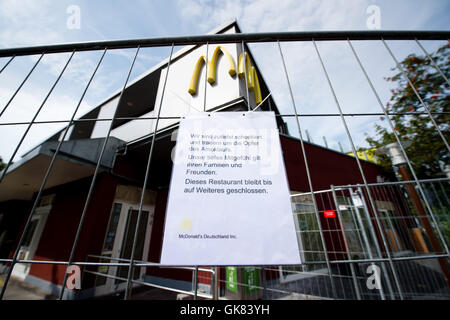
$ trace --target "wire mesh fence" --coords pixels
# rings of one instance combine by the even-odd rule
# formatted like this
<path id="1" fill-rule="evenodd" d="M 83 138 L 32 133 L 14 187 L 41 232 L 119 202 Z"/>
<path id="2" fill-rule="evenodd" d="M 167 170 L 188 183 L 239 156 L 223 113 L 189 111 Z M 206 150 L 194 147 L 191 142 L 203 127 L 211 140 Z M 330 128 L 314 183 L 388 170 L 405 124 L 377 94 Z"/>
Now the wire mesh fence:
<path id="1" fill-rule="evenodd" d="M 4 57 L 0 77 L 22 56 L 38 55 L 22 78 L 16 81 L 17 87 L 2 98 L 0 128 L 20 132 L 16 141 L 9 143 L 10 153 L 0 177 L 1 194 L 0 210 L 0 263 L 3 268 L 1 298 L 5 297 L 11 276 L 42 286 L 60 298 L 87 298 L 123 292 L 124 298 L 131 299 L 136 288 L 155 288 L 177 293 L 179 298 L 190 297 L 206 299 L 450 299 L 449 249 L 450 235 L 449 178 L 419 179 L 394 122 L 394 116 L 412 115 L 426 117 L 435 132 L 435 137 L 444 143 L 443 159 L 448 156 L 448 124 L 437 118 L 448 114 L 448 104 L 441 110 L 433 110 L 423 98 L 431 93 L 416 89 L 414 81 L 397 60 L 386 40 L 416 42 L 444 81 L 442 93 L 448 103 L 448 69 L 441 69 L 419 41 L 426 40 L 448 40 L 449 32 L 376 32 L 225 34 L 191 37 L 116 41 L 0 50 L 0 57 Z M 265 111 L 276 110 L 280 133 L 288 137 L 284 119 L 288 121 L 296 134 L 294 158 L 301 167 L 302 183 L 291 187 L 291 202 L 302 264 L 293 266 L 199 266 L 169 267 L 158 264 L 164 216 L 159 217 L 154 209 L 159 206 L 164 214 L 168 183 L 173 132 L 183 115 L 167 109 L 166 99 L 211 112 L 245 110 Z M 289 112 L 279 112 L 271 93 L 263 80 L 262 97 L 258 104 L 254 92 L 250 92 L 246 81 L 240 98 L 208 109 L 207 79 L 208 53 L 214 44 L 235 44 L 238 51 L 247 52 L 251 43 L 271 45 L 280 56 L 272 59 L 281 65 L 285 82 L 282 86 L 292 106 Z M 411 94 L 422 106 L 421 110 L 392 112 L 384 105 L 353 44 L 364 39 L 381 43 L 411 89 Z M 333 111 L 311 113 L 301 112 L 296 103 L 295 90 L 280 42 L 307 43 L 317 59 L 318 72 L 323 76 L 321 84 L 331 92 Z M 398 181 L 374 181 L 369 164 L 375 166 L 370 155 L 360 157 L 350 119 L 383 116 L 403 157 Z M 339 41 L 346 45 L 376 100 L 378 111 L 364 112 L 360 110 L 344 113 L 330 70 L 317 43 Z M 340 154 L 351 160 L 357 178 L 332 180 L 319 176 L 320 170 L 333 164 L 317 160 L 315 145 L 302 125 L 307 118 L 319 120 L 329 116 L 342 126 L 341 133 L 350 147 L 349 156 L 340 150 Z M 62 119 L 54 120 L 45 117 L 46 104 L 73 61 L 85 51 L 98 54 L 71 112 L 64 110 Z M 103 108 L 80 115 L 84 100 L 108 53 L 131 49 L 129 65 L 123 68 L 121 89 L 106 101 Z M 27 89 L 27 82 L 48 55 L 59 55 L 62 67 L 35 110 L 24 108 L 25 118 L 10 120 L 14 99 Z M 206 49 L 206 73 L 199 78 L 199 91 L 204 93 L 199 105 L 185 101 L 175 93 L 177 62 L 195 49 Z M 151 72 L 132 81 L 140 51 L 163 46 L 170 51 L 168 59 L 161 63 L 154 79 Z M 47 134 L 53 136 L 18 158 L 24 151 L 23 144 L 37 126 L 52 125 Z M 81 267 L 79 287 L 68 286 L 72 281 L 71 266 Z M 135 133 L 124 144 L 117 138 L 122 132 L 132 132 L 130 122 Z M 71 224 L 70 232 L 57 227 L 58 222 Z M 52 232 L 45 249 L 41 236 Z M 181 44 L 189 47 L 176 54 L 173 49 Z M 123 160 L 127 155 L 132 160 L 131 165 Z M 61 125 L 55 135 L 53 125 Z M 22 212 L 11 219 L 13 211 Z M 291 140 L 282 137 L 285 146 Z M 59 205 L 61 213 L 54 212 Z M 142 99 L 144 105 L 136 106 Z"/>

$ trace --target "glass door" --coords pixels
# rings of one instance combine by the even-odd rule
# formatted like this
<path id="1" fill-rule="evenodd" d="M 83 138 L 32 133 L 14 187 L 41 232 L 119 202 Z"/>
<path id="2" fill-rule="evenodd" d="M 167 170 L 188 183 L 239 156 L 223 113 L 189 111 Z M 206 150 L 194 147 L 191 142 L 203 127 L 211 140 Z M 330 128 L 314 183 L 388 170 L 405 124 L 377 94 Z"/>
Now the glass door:
<path id="1" fill-rule="evenodd" d="M 104 259 L 100 259 L 98 262 L 110 263 L 116 261 L 108 259 L 112 257 L 116 239 L 116 235 L 118 228 L 122 210 L 122 203 L 114 203 L 111 213 L 105 238 L 102 252 L 101 256 L 105 257 Z M 106 276 L 98 276 L 96 279 L 96 294 L 104 294 L 110 292 L 110 285 L 107 286 L 107 282 L 110 282 Z M 97 272 L 107 275 L 110 271 L 108 266 L 98 266 Z"/>
<path id="2" fill-rule="evenodd" d="M 55 197 L 55 193 L 50 195 L 42 196 L 34 212 L 29 225 L 25 231 L 24 238 L 20 247 L 18 257 L 19 260 L 32 260 L 38 247 L 45 225 Z M 31 266 L 30 264 L 18 263 L 14 266 L 13 275 L 23 279 L 27 276 L 30 270 Z"/>
<path id="3" fill-rule="evenodd" d="M 131 207 L 128 211 L 128 213 L 125 231 L 122 238 L 122 245 L 119 257 L 121 259 L 129 260 L 131 256 L 138 215 L 138 210 Z M 149 211 L 142 210 L 141 221 L 137 233 L 137 239 L 134 259 L 138 260 L 147 259 L 143 255 L 146 242 L 147 229 L 146 226 L 148 226 Z M 128 278 L 128 266 L 122 266 L 117 268 L 115 283 L 116 286 L 126 282 L 117 278 Z M 134 268 L 133 278 L 134 280 L 142 278 L 145 268 Z"/>
<path id="4" fill-rule="evenodd" d="M 109 262 L 128 263 L 131 256 L 139 208 L 137 204 L 117 203 L 114 203 L 103 247 L 102 256 L 106 258 L 101 262 Z M 116 291 L 125 289 L 128 272 L 128 266 L 101 266 L 97 271 L 108 276 L 98 276 L 96 282 L 96 295 L 110 293 Z M 138 234 L 134 260 L 147 260 L 153 217 L 153 210 L 148 206 L 143 206 L 140 223 L 138 229 Z M 145 272 L 145 268 L 134 268 L 133 279 L 143 279 Z M 109 257 L 113 258 L 110 261 Z"/>
<path id="5" fill-rule="evenodd" d="M 32 260 L 38 247 L 38 245 L 44 229 L 48 214 L 50 211 L 50 207 L 36 208 L 31 221 L 25 233 L 23 242 L 19 250 L 18 260 Z M 15 265 L 13 272 L 14 275 L 23 279 L 27 276 L 30 270 L 31 265 L 29 264 L 19 263 Z"/>

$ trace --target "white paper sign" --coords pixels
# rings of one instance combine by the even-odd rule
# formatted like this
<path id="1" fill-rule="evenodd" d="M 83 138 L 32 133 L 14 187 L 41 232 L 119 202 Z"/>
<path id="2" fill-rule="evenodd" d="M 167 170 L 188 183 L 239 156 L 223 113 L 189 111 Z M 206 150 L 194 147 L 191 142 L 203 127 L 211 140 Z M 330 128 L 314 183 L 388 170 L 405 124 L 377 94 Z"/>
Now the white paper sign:
<path id="1" fill-rule="evenodd" d="M 281 153 L 280 139 L 273 112 L 219 112 L 217 113 L 203 113 L 189 116 L 181 121 L 178 134 L 166 216 L 161 264 L 168 265 L 253 265 L 268 264 L 279 265 L 300 263 L 300 257 L 284 164 Z"/>

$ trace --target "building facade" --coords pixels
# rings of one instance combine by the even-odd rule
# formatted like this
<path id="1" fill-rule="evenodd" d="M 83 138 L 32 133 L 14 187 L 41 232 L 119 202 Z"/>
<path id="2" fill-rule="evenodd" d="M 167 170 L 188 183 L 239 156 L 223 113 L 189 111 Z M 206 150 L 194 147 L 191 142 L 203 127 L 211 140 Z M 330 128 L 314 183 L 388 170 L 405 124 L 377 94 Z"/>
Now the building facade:
<path id="1" fill-rule="evenodd" d="M 70 128 L 62 144 L 51 174 L 20 248 L 19 260 L 68 261 L 96 166 L 100 160 L 99 170 L 75 252 L 74 261 L 113 262 L 130 259 L 139 205 L 149 152 L 154 140 L 152 157 L 136 250 L 136 260 L 158 263 L 161 253 L 166 207 L 172 167 L 171 155 L 176 142 L 175 133 L 182 115 L 194 112 L 219 112 L 246 111 L 259 105 L 258 111 L 275 111 L 289 186 L 292 194 L 293 209 L 307 212 L 311 211 L 311 201 L 300 195 L 310 193 L 300 141 L 290 135 L 272 96 L 266 99 L 270 91 L 248 48 L 243 48 L 241 44 L 208 45 L 208 65 L 205 58 L 206 46 L 188 46 L 173 54 L 171 61 L 167 59 L 128 84 L 122 95 L 118 92 L 78 119 Z M 64 133 L 63 129 L 27 153 L 9 168 L 0 186 L 0 252 L 3 258 L 12 257 L 46 171 L 56 148 Z M 348 185 L 361 183 L 361 176 L 354 157 L 304 141 L 314 190 L 327 190 L 332 185 Z M 128 268 L 123 266 L 84 267 L 81 290 L 65 292 L 68 298 L 85 298 L 112 294 L 125 289 Z M 23 281 L 55 295 L 60 291 L 67 266 L 58 264 L 18 264 L 14 267 L 13 275 Z M 154 284 L 188 291 L 192 290 L 192 270 L 154 267 L 135 268 L 134 279 Z M 322 215 L 320 219 L 326 246 L 329 250 L 326 254 L 330 260 L 344 258 L 349 246 L 356 245 L 343 234 L 338 218 L 330 219 Z M 369 161 L 361 161 L 368 183 L 373 183 L 390 179 L 379 166 Z M 220 289 L 231 297 L 242 298 L 247 293 L 234 290 L 226 278 L 233 269 L 219 268 Z M 399 229 L 414 227 L 405 225 L 391 228 L 391 241 L 401 247 L 416 250 L 422 244 L 404 240 Z M 298 236 L 304 262 L 312 259 L 307 250 L 311 240 Z M 236 21 L 212 31 L 215 33 L 235 33 L 240 31 Z M 200 272 L 199 280 L 201 288 L 207 291 L 212 286 L 208 272 Z M 337 210 L 334 203 L 319 202 L 318 211 Z M 380 207 L 393 208 L 394 202 L 377 199 Z M 278 272 L 266 271 L 271 278 L 284 277 L 281 266 Z M 105 150 L 99 161 L 104 140 L 108 139 Z M 104 120 L 115 116 L 109 135 L 110 122 Z"/>

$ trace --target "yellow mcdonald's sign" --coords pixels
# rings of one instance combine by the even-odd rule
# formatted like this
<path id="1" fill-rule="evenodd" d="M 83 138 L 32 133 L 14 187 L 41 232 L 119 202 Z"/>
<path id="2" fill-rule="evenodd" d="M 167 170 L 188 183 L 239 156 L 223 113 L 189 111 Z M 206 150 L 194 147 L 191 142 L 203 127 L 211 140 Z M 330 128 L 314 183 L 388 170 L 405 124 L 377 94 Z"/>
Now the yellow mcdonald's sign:
<path id="1" fill-rule="evenodd" d="M 366 160 L 370 162 L 377 164 L 379 163 L 379 161 L 375 155 L 375 152 L 376 148 L 370 148 L 372 149 L 360 150 L 362 151 L 357 151 L 357 156 L 359 159 Z M 351 153 L 347 153 L 347 155 L 354 156 L 354 153 L 350 152 Z"/>
<path id="2" fill-rule="evenodd" d="M 241 79 L 245 77 L 247 79 L 247 83 L 249 91 L 254 91 L 255 101 L 258 105 L 262 100 L 260 88 L 259 81 L 255 67 L 252 66 L 248 53 L 243 54 L 241 53 L 239 57 L 238 70 L 239 70 L 238 74 Z"/>
<path id="3" fill-rule="evenodd" d="M 255 67 L 251 63 L 248 53 L 240 54 L 238 61 L 238 75 L 240 79 L 246 78 L 249 91 L 254 92 L 255 100 L 256 104 L 261 103 L 262 99 L 259 81 Z M 216 72 L 219 55 L 222 53 L 227 58 L 229 66 L 228 73 L 233 78 L 236 74 L 236 67 L 232 56 L 226 49 L 220 46 L 217 46 L 213 53 L 212 57 L 208 64 L 208 69 L 207 80 L 212 86 L 216 81 Z M 197 61 L 191 79 L 188 91 L 191 95 L 195 95 L 198 87 L 198 81 L 201 70 L 206 61 L 205 57 L 201 56 Z"/>

